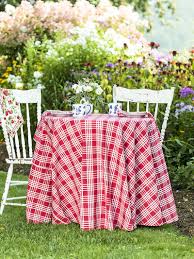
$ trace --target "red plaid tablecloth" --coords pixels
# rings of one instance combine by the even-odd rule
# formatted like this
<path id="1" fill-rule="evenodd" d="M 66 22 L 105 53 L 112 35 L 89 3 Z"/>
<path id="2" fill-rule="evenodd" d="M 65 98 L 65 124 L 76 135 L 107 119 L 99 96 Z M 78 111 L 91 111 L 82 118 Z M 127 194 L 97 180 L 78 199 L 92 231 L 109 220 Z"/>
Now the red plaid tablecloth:
<path id="1" fill-rule="evenodd" d="M 155 226 L 173 222 L 178 219 L 175 205 L 161 144 L 159 140 L 159 131 L 153 118 L 141 118 L 111 117 L 107 115 L 94 115 L 83 119 L 61 116 L 53 116 L 46 113 L 42 118 L 38 126 L 35 136 L 36 146 L 29 179 L 27 198 L 27 221 L 37 223 L 51 222 L 55 224 L 68 224 L 72 222 L 79 223 L 82 230 L 101 229 L 107 229 L 111 230 L 117 227 L 130 231 L 138 225 Z"/>

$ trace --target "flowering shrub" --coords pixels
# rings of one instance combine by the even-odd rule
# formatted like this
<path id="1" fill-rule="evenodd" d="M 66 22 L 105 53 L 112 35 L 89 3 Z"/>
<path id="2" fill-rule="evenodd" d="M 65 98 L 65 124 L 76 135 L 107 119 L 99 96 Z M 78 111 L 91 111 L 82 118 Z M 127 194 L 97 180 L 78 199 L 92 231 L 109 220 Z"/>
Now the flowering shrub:
<path id="1" fill-rule="evenodd" d="M 167 135 L 168 136 L 165 142 L 165 153 L 166 159 L 170 173 L 173 184 L 178 188 L 194 189 L 194 127 L 194 107 L 193 103 L 194 91 L 194 87 L 182 87 L 176 97 L 172 111 L 176 113 L 171 113 Z"/>
<path id="2" fill-rule="evenodd" d="M 1 46 L 13 47 L 24 43 L 33 36 L 40 38 L 45 33 L 51 37 L 57 32 L 62 32 L 66 34 L 76 26 L 83 26 L 89 22 L 94 22 L 98 26 L 105 31 L 110 28 L 112 28 L 116 31 L 125 36 L 129 36 L 136 40 L 142 37 L 140 30 L 142 30 L 147 26 L 147 22 L 141 19 L 137 13 L 133 11 L 132 7 L 129 5 L 122 5 L 118 8 L 114 7 L 108 0 L 104 0 L 100 1 L 96 8 L 86 0 L 79 0 L 73 5 L 68 0 L 64 0 L 59 2 L 49 2 L 37 1 L 33 6 L 27 1 L 22 1 L 20 6 L 16 7 L 8 4 L 5 8 L 5 12 L 0 12 L 0 40 Z"/>
<path id="3" fill-rule="evenodd" d="M 133 5 L 135 10 L 142 13 L 143 15 L 150 16 L 154 13 L 152 12 L 156 12 L 160 18 L 162 18 L 168 9 L 168 12 L 170 9 L 172 13 L 174 12 L 175 8 L 175 3 L 174 3 L 170 0 L 160 0 L 160 2 L 156 1 L 144 0 L 142 3 L 142 0 L 126 0 L 127 3 L 129 3 Z M 18 6 L 21 1 L 22 0 L 1 0 L 0 5 L 0 10 L 4 10 L 6 5 L 9 4 L 16 6 L 17 4 Z M 111 0 L 114 6 L 118 6 L 122 4 L 124 2 L 120 0 Z M 90 0 L 88 1 L 94 5 L 97 5 L 99 2 L 99 0 Z M 32 3 L 34 3 L 37 1 L 35 0 L 28 0 Z M 71 0 L 72 4 L 73 3 L 77 2 L 75 0 Z M 59 0 L 54 0 L 52 1 L 56 2 Z M 48 1 L 50 0 L 46 0 Z"/>
<path id="4" fill-rule="evenodd" d="M 1 87 L 7 88 L 24 89 L 35 88 L 39 88 L 43 89 L 45 87 L 41 84 L 42 72 L 40 71 L 36 71 L 35 69 L 31 70 L 31 73 L 28 72 L 30 68 L 25 66 L 26 62 L 25 58 L 21 63 L 18 61 L 14 60 L 11 65 L 7 66 L 7 67 L 2 74 L 0 78 L 0 83 Z"/>
<path id="5" fill-rule="evenodd" d="M 19 89 L 23 89 L 23 85 L 21 76 L 16 76 L 12 74 L 10 74 L 7 79 L 7 83 L 11 83 L 9 84 L 13 85 L 14 88 Z"/>
<path id="6" fill-rule="evenodd" d="M 177 108 L 175 112 L 175 115 L 178 119 L 179 114 L 185 112 L 194 112 L 194 106 L 192 105 L 186 104 L 182 102 L 183 103 L 178 103 L 176 106 Z"/>
<path id="7" fill-rule="evenodd" d="M 190 87 L 183 87 L 180 91 L 180 98 L 181 102 L 177 102 L 176 106 L 175 115 L 178 118 L 181 113 L 188 112 L 194 112 L 194 105 L 192 104 L 194 101 L 194 89 L 193 89 Z"/>

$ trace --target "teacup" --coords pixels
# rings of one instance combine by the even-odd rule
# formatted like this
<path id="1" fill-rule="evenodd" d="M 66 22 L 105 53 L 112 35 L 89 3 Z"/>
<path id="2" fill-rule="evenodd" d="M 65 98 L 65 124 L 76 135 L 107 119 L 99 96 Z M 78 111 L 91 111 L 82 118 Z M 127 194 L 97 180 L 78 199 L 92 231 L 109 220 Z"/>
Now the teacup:
<path id="1" fill-rule="evenodd" d="M 116 116 L 118 115 L 118 112 L 122 110 L 122 104 L 120 103 L 109 103 L 108 107 L 109 105 L 109 115 Z"/>
<path id="2" fill-rule="evenodd" d="M 80 117 L 91 114 L 93 110 L 93 105 L 91 104 L 73 104 L 72 109 L 73 107 L 72 113 L 73 111 L 73 116 L 76 117 Z"/>

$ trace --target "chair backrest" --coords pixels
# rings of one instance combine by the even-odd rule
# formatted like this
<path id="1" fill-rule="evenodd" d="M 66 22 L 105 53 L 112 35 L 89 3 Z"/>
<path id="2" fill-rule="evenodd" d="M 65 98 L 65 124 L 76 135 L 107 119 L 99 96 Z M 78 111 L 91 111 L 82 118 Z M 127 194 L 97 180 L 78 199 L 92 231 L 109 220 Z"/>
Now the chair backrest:
<path id="1" fill-rule="evenodd" d="M 2 119 L 2 124 L 3 132 L 6 144 L 7 151 L 8 153 L 9 159 L 27 159 L 32 158 L 33 154 L 32 147 L 32 135 L 31 131 L 30 110 L 30 105 L 28 104 L 35 104 L 36 106 L 36 113 L 37 121 L 38 123 L 41 117 L 41 89 L 20 90 L 12 89 L 13 96 L 14 96 L 16 100 L 19 104 L 22 114 L 25 119 L 24 118 L 24 123 L 17 132 L 14 137 L 12 137 L 8 135 L 5 123 L 4 123 Z M 1 113 L 2 115 L 2 110 Z M 26 144 L 27 141 L 27 146 Z"/>
<path id="2" fill-rule="evenodd" d="M 161 129 L 161 142 L 163 142 L 164 137 L 168 119 L 173 98 L 174 94 L 174 88 L 162 90 L 139 89 L 129 89 L 121 87 L 117 87 L 115 84 L 113 87 L 113 101 L 115 102 L 119 101 L 123 102 L 127 102 L 127 110 L 129 113 L 130 109 L 130 103 L 137 103 L 136 110 L 138 113 L 140 110 L 140 105 L 141 103 L 146 104 L 146 112 L 149 112 L 149 104 L 155 104 L 154 114 L 154 118 L 157 119 L 158 111 L 158 105 L 161 104 L 166 104 L 166 108 L 165 110 L 164 117 Z"/>

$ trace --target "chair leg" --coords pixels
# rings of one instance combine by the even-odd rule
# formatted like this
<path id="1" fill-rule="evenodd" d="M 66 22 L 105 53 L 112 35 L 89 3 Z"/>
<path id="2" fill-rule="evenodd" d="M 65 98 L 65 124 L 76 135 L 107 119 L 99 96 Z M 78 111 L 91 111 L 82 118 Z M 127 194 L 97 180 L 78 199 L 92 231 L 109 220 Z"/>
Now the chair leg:
<path id="1" fill-rule="evenodd" d="M 13 172 L 13 164 L 10 164 L 7 175 L 5 186 L 4 192 L 2 198 L 0 210 L 0 215 L 2 215 L 4 210 L 5 205 L 7 198 L 9 190 L 11 180 Z"/>

